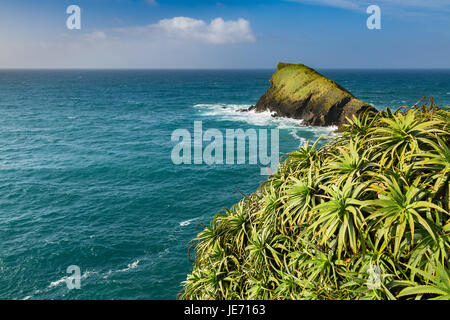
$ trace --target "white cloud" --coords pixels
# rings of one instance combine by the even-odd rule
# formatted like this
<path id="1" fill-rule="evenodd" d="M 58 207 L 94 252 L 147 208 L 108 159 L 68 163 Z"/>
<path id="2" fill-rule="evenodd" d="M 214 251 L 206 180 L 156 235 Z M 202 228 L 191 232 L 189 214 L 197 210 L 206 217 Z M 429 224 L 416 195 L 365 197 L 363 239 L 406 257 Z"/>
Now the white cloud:
<path id="1" fill-rule="evenodd" d="M 30 39 L 8 38 L 0 33 L 0 67 L 41 68 L 137 68 L 141 67 L 164 68 L 195 68 L 238 67 L 246 58 L 242 52 L 254 49 L 246 46 L 227 46 L 227 44 L 254 42 L 255 37 L 248 21 L 244 19 L 228 20 L 217 18 L 207 22 L 202 20 L 185 17 L 176 17 L 161 20 L 147 26 L 129 27 L 110 29 L 102 29 L 77 32 L 62 31 L 56 39 Z M 256 60 L 252 57 L 247 59 L 250 64 Z"/>
<path id="2" fill-rule="evenodd" d="M 244 19 L 232 20 L 226 21 L 219 17 L 212 20 L 209 24 L 203 20 L 196 19 L 188 17 L 175 17 L 173 18 L 160 20 L 158 23 L 149 25 L 144 27 L 131 27 L 118 29 L 114 30 L 126 34 L 163 38 L 183 40 L 191 42 L 195 42 L 213 44 L 221 44 L 238 43 L 253 42 L 256 40 L 254 34 L 248 21 Z"/>
<path id="3" fill-rule="evenodd" d="M 94 42 L 104 40 L 107 38 L 105 32 L 101 31 L 94 31 L 91 33 L 83 34 L 82 37 L 85 40 L 89 42 Z"/>

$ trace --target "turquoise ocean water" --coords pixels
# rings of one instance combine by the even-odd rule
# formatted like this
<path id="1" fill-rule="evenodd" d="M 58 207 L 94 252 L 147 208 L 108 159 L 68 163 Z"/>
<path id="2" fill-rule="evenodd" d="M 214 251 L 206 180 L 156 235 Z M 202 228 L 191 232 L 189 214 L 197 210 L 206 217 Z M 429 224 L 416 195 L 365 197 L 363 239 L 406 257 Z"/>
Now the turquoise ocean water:
<path id="1" fill-rule="evenodd" d="M 0 74 L 0 299 L 175 299 L 191 266 L 187 256 L 189 241 L 199 232 L 198 223 L 207 223 L 217 211 L 238 201 L 243 193 L 252 193 L 264 179 L 258 165 L 174 165 L 171 160 L 173 130 L 183 128 L 193 132 L 194 121 L 203 120 L 203 129 L 280 128 L 280 154 L 290 152 L 306 140 L 330 134 L 331 128 L 301 127 L 298 121 L 271 118 L 268 114 L 250 114 L 233 111 L 254 104 L 267 88 L 273 70 L 237 71 L 49 71 L 2 70 Z M 437 104 L 450 105 L 450 71 L 408 71 L 320 70 L 327 76 L 331 77 L 358 97 L 380 108 L 413 104 L 424 95 L 433 95 Z M 81 270 L 81 290 L 69 290 L 66 285 L 66 267 L 77 264 Z"/>

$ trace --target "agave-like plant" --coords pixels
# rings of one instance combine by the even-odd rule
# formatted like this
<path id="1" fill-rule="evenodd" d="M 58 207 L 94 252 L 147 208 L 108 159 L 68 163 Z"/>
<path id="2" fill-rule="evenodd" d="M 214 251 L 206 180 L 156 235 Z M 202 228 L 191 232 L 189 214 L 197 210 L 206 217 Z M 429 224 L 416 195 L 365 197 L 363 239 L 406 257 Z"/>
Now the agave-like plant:
<path id="1" fill-rule="evenodd" d="M 323 145 L 320 139 L 313 143 L 308 142 L 301 148 L 287 155 L 277 171 L 250 196 L 245 196 L 239 203 L 218 213 L 193 241 L 195 256 L 193 269 L 183 284 L 181 299 L 450 299 L 449 263 L 450 243 L 449 183 L 450 137 L 450 112 L 448 108 L 437 108 L 430 99 L 427 105 L 363 114 L 351 118 L 336 136 Z"/>
<path id="2" fill-rule="evenodd" d="M 337 184 L 341 183 L 349 177 L 353 177 L 354 176 L 359 177 L 369 169 L 375 165 L 369 162 L 368 155 L 370 151 L 362 142 L 364 141 L 359 138 L 356 138 L 350 141 L 347 145 L 336 147 L 336 153 L 330 154 L 328 163 L 325 167 L 326 173 L 323 174 L 326 176 L 330 176 L 329 178 L 334 180 Z"/>
<path id="3" fill-rule="evenodd" d="M 447 213 L 444 209 L 431 202 L 424 200 L 427 194 L 418 184 L 420 177 L 410 186 L 405 183 L 401 177 L 392 175 L 390 176 L 381 176 L 382 181 L 381 185 L 371 187 L 378 193 L 378 199 L 372 200 L 366 200 L 364 204 L 376 208 L 368 218 L 369 221 L 374 221 L 374 228 L 377 229 L 377 239 L 385 238 L 381 245 L 383 249 L 389 246 L 393 237 L 394 241 L 393 252 L 394 256 L 398 256 L 403 238 L 408 226 L 410 233 L 410 240 L 412 245 L 414 241 L 414 235 L 416 227 L 422 227 L 435 240 L 436 236 L 431 222 L 424 217 L 427 211 L 431 210 L 435 210 Z"/>
<path id="4" fill-rule="evenodd" d="M 356 183 L 349 177 L 344 185 L 321 186 L 325 193 L 328 199 L 312 209 L 314 213 L 315 219 L 309 228 L 316 234 L 320 236 L 321 244 L 328 243 L 330 239 L 337 238 L 337 255 L 339 261 L 343 251 L 348 249 L 347 247 L 351 248 L 354 253 L 358 251 L 362 230 L 366 222 L 361 210 L 362 200 L 361 196 L 366 185 Z"/>
<path id="5" fill-rule="evenodd" d="M 347 123 L 343 126 L 345 130 L 344 131 L 342 136 L 348 139 L 352 140 L 352 138 L 359 138 L 363 139 L 369 132 L 369 131 L 373 129 L 375 124 L 377 123 L 377 119 L 379 114 L 372 112 L 367 112 L 362 114 L 358 117 L 353 114 L 351 118 L 347 118 Z"/>
<path id="6" fill-rule="evenodd" d="M 286 195 L 286 201 L 282 213 L 282 224 L 291 228 L 295 226 L 302 225 L 308 217 L 308 213 L 312 211 L 310 210 L 317 205 L 320 199 L 315 195 L 319 189 L 321 178 L 317 173 L 317 171 L 310 170 L 304 175 L 302 181 L 295 177 L 291 177 L 287 184 L 283 187 Z"/>
<path id="7" fill-rule="evenodd" d="M 430 177 L 435 181 L 431 188 L 434 192 L 432 196 L 435 197 L 442 197 L 447 205 L 446 208 L 448 210 L 450 182 L 450 148 L 448 144 L 443 141 L 440 137 L 436 136 L 435 141 L 431 140 L 425 141 L 432 149 L 429 151 L 422 152 L 418 157 L 422 160 L 417 161 L 417 166 L 424 170 L 429 170 L 432 172 L 436 173 Z"/>
<path id="8" fill-rule="evenodd" d="M 306 141 L 303 147 L 289 154 L 285 155 L 286 160 L 284 165 L 288 165 L 288 167 L 292 168 L 296 171 L 308 169 L 318 160 L 318 151 L 317 146 L 321 140 L 321 138 L 319 138 L 311 145 L 309 141 Z"/>
<path id="9" fill-rule="evenodd" d="M 413 267 L 409 267 L 421 276 L 426 284 L 420 284 L 416 282 L 408 281 L 403 282 L 407 285 L 398 295 L 398 297 L 413 296 L 417 298 L 421 298 L 424 296 L 431 300 L 450 300 L 450 271 L 444 265 L 437 261 L 434 261 L 433 264 L 434 267 L 432 271 L 426 272 Z"/>
<path id="10" fill-rule="evenodd" d="M 373 139 L 377 144 L 376 148 L 381 150 L 375 157 L 382 156 L 379 161 L 380 165 L 388 167 L 392 166 L 393 162 L 404 156 L 410 152 L 420 151 L 419 144 L 430 140 L 426 139 L 433 133 L 444 133 L 446 132 L 436 127 L 443 124 L 440 120 L 436 120 L 422 121 L 423 118 L 417 116 L 417 110 L 409 109 L 405 115 L 397 110 L 392 117 L 380 118 L 380 127 L 376 127 L 372 129 Z"/>

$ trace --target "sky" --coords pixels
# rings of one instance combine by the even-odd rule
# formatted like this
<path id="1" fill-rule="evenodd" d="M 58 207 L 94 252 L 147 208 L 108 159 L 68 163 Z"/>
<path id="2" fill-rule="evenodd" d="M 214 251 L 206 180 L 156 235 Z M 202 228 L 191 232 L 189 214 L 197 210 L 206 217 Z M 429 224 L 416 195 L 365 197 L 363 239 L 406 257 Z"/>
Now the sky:
<path id="1" fill-rule="evenodd" d="M 450 0 L 266 0 L 222 0 L 218 1 L 196 0 L 186 1 L 168 0 L 0 0 L 0 68 L 82 68 L 239 69 L 274 68 L 279 61 L 305 64 L 317 68 L 450 68 Z M 81 30 L 68 29 L 66 23 L 70 15 L 66 11 L 70 5 L 77 5 L 81 10 Z M 366 22 L 370 15 L 366 12 L 369 5 L 378 5 L 381 13 L 381 29 L 368 29 Z"/>

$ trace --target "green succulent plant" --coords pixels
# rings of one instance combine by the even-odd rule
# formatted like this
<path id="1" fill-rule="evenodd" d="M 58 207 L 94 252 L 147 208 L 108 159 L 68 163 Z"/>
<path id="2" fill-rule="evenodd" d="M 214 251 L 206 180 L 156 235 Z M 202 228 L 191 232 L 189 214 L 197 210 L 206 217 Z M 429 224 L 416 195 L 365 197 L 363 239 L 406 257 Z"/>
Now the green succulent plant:
<path id="1" fill-rule="evenodd" d="M 446 108 L 439 108 L 432 104 L 419 107 L 403 108 L 392 111 L 388 109 L 378 113 L 368 112 L 352 117 L 335 138 L 320 146 L 320 139 L 312 144 L 308 142 L 301 148 L 285 156 L 279 168 L 254 194 L 245 197 L 237 204 L 218 213 L 211 222 L 193 241 L 195 257 L 192 271 L 183 283 L 182 299 L 444 299 L 450 299 L 449 260 L 450 245 L 449 182 L 450 164 L 450 111 Z"/>

